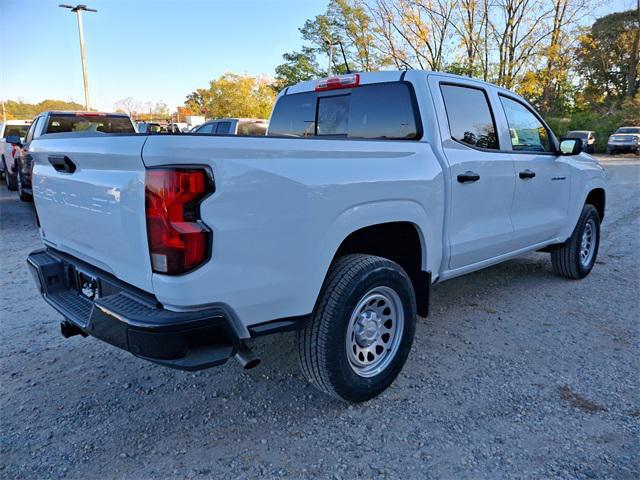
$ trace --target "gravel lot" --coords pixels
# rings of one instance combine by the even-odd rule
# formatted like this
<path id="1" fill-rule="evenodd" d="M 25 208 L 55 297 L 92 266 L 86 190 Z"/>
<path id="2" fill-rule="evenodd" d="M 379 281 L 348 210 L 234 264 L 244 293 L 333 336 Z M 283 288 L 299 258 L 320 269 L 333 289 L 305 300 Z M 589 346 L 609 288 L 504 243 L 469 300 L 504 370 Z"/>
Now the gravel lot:
<path id="1" fill-rule="evenodd" d="M 0 351 L 0 478 L 352 478 L 593 478 L 640 479 L 640 321 L 640 162 L 629 156 L 605 160 L 610 190 L 599 258 L 593 273 L 583 281 L 569 281 L 552 276 L 548 254 L 536 253 L 433 287 L 431 316 L 419 319 L 412 355 L 395 384 L 378 399 L 353 407 L 322 396 L 306 383 L 297 369 L 294 335 L 288 333 L 263 339 L 252 344 L 264 362 L 257 368 L 244 373 L 233 360 L 223 367 L 189 374 L 149 364 L 94 339 L 63 339 L 59 332 L 59 317 L 38 295 L 25 265 L 26 254 L 40 245 L 30 204 L 21 203 L 14 193 L 1 186 Z"/>

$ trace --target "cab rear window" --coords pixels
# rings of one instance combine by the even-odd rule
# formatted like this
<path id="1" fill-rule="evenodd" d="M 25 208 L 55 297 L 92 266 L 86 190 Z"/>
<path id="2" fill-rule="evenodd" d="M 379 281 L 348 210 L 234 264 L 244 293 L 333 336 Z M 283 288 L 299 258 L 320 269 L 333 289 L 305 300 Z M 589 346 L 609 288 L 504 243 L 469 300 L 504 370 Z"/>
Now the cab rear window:
<path id="1" fill-rule="evenodd" d="M 91 132 L 112 133 L 124 133 L 129 134 L 136 133 L 132 123 L 129 117 L 119 116 L 100 115 L 90 116 L 70 114 L 54 114 L 49 117 L 45 133 Z"/>
<path id="2" fill-rule="evenodd" d="M 4 138 L 6 138 L 11 135 L 17 135 L 21 137 L 25 136 L 30 126 L 31 125 L 7 125 L 5 128 L 4 134 Z"/>
<path id="3" fill-rule="evenodd" d="M 322 92 L 308 92 L 281 96 L 274 109 L 268 131 L 268 136 L 291 137 L 319 137 L 357 139 L 415 140 L 421 137 L 421 129 L 414 94 L 409 84 L 405 82 L 391 82 L 366 85 L 351 89 Z"/>

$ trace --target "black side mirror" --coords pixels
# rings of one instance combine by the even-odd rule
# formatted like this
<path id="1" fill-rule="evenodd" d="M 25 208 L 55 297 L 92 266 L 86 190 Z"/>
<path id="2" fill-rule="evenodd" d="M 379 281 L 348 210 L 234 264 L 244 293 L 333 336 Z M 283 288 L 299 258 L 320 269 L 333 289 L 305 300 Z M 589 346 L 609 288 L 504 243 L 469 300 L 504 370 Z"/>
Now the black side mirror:
<path id="1" fill-rule="evenodd" d="M 560 138 L 560 155 L 566 156 L 570 156 L 577 155 L 581 153 L 583 149 L 583 143 L 581 139 L 575 138 Z"/>
<path id="2" fill-rule="evenodd" d="M 21 139 L 19 135 L 11 134 L 13 135 L 8 135 L 6 138 L 6 142 L 17 146 L 22 147 L 22 143 Z"/>

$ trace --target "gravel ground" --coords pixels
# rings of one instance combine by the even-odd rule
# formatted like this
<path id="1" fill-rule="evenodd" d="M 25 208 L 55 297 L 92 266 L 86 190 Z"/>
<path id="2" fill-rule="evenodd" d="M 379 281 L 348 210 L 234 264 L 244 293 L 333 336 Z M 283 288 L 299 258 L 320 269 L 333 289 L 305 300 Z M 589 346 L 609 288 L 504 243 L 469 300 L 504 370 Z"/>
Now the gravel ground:
<path id="1" fill-rule="evenodd" d="M 93 339 L 63 339 L 58 331 L 59 316 L 39 298 L 24 262 L 28 252 L 40 245 L 31 208 L 3 187 L 0 192 L 2 257 L 0 273 L 1 337 L 0 362 L 0 476 L 4 478 L 337 478 L 597 478 L 636 479 L 640 477 L 639 313 L 640 271 L 640 162 L 631 157 L 605 161 L 610 189 L 599 259 L 591 276 L 579 282 L 553 277 L 548 254 L 536 253 L 433 287 L 431 316 L 419 319 L 414 346 L 403 372 L 392 387 L 377 399 L 354 407 L 324 397 L 305 382 L 297 368 L 294 335 L 284 334 L 255 341 L 254 348 L 264 361 L 258 368 L 244 373 L 233 360 L 223 367 L 194 373 L 178 372 L 150 364 Z"/>

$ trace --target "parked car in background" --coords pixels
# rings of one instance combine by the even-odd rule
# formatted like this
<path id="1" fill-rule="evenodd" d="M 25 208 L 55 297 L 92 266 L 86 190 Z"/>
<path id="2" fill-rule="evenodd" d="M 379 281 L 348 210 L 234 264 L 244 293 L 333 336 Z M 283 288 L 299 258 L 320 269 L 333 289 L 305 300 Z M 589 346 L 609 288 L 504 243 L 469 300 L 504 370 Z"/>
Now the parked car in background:
<path id="1" fill-rule="evenodd" d="M 630 152 L 640 156 L 640 127 L 636 126 L 630 126 L 626 127 L 622 127 L 617 129 L 615 133 L 610 136 L 607 143 L 606 152 L 608 154 L 614 154 L 618 152 Z"/>
<path id="2" fill-rule="evenodd" d="M 357 403 L 376 396 L 394 381 L 410 353 L 418 314 L 427 316 L 431 284 L 469 273 L 532 251 L 548 251 L 555 274 L 575 280 L 587 276 L 596 262 L 605 202 L 605 173 L 594 157 L 582 153 L 578 139 L 557 139 L 536 111 L 517 94 L 484 82 L 453 75 L 410 70 L 362 73 L 300 83 L 280 94 L 272 112 L 268 137 L 197 135 L 128 135 L 105 138 L 67 138 L 47 134 L 35 142 L 34 192 L 44 247 L 27 258 L 43 298 L 61 314 L 63 335 L 91 335 L 145 359 L 178 369 L 195 370 L 222 364 L 234 355 L 246 369 L 256 365 L 246 340 L 287 330 L 298 330 L 298 353 L 303 373 L 322 392 Z M 51 156 L 79 169 L 75 174 L 60 175 Z"/>
<path id="3" fill-rule="evenodd" d="M 583 148 L 585 152 L 590 153 L 595 153 L 596 142 L 595 133 L 594 131 L 580 130 L 575 130 L 567 133 L 566 138 L 576 138 L 582 140 L 583 144 Z"/>
<path id="4" fill-rule="evenodd" d="M 138 133 L 153 134 L 168 133 L 168 129 L 166 124 L 162 124 L 153 122 L 141 122 L 137 124 Z"/>
<path id="5" fill-rule="evenodd" d="M 254 136 L 264 136 L 268 130 L 269 121 L 262 119 L 240 118 L 224 118 L 220 119 L 212 120 L 206 122 L 190 132 L 191 133 L 225 135 Z"/>
<path id="6" fill-rule="evenodd" d="M 174 122 L 176 123 L 171 123 L 167 125 L 167 132 L 170 133 L 185 133 L 189 131 L 189 127 L 187 123 L 179 122 Z"/>
<path id="7" fill-rule="evenodd" d="M 68 136 L 88 136 L 101 137 L 108 134 L 134 134 L 136 130 L 130 117 L 125 114 L 118 113 L 59 111 L 48 111 L 40 114 L 34 119 L 23 140 L 17 135 L 7 136 L 7 141 L 17 147 L 15 160 L 17 188 L 21 201 L 32 201 L 31 181 L 32 153 L 31 142 L 45 135 L 64 134 Z M 52 155 L 48 160 L 56 171 L 67 173 L 75 171 L 75 165 L 69 162 L 67 157 Z"/>
<path id="8" fill-rule="evenodd" d="M 17 190 L 17 178 L 14 157 L 17 147 L 6 140 L 8 136 L 17 136 L 23 141 L 32 122 L 31 120 L 8 120 L 5 122 L 0 123 L 0 170 L 3 174 L 9 190 Z"/>

